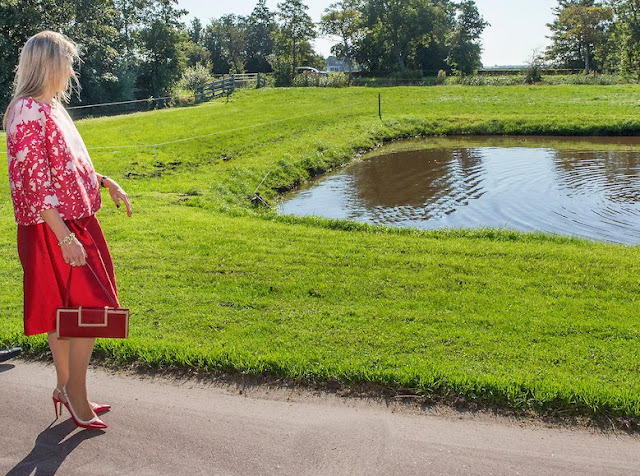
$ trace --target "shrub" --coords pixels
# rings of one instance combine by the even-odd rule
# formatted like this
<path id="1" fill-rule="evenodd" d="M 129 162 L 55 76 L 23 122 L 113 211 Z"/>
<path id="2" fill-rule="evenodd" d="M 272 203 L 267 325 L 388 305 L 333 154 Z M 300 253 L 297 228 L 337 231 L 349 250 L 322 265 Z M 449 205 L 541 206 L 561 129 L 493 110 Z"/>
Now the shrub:
<path id="1" fill-rule="evenodd" d="M 195 92 L 196 88 L 201 85 L 212 82 L 214 80 L 208 68 L 199 63 L 194 66 L 186 69 L 179 83 L 179 88 L 183 89 L 192 93 Z"/>
<path id="2" fill-rule="evenodd" d="M 463 76 L 456 75 L 451 77 L 446 78 L 446 84 L 449 85 L 483 86 L 502 86 L 521 85 L 523 81 L 522 75 L 512 75 L 490 76 L 475 75 Z"/>
<path id="3" fill-rule="evenodd" d="M 541 69 L 536 65 L 532 64 L 526 71 L 525 74 L 524 83 L 529 85 L 536 84 L 542 82 L 542 78 Z"/>
<path id="4" fill-rule="evenodd" d="M 545 67 L 544 58 L 541 53 L 536 49 L 532 54 L 529 64 L 525 72 L 524 83 L 530 85 L 536 84 L 542 82 L 542 69 Z"/>
<path id="5" fill-rule="evenodd" d="M 303 73 L 305 74 L 300 74 L 295 77 L 292 85 L 298 87 L 330 87 L 339 88 L 348 86 L 349 84 L 348 76 L 342 73 L 332 73 L 327 76 L 319 74 L 315 74 Z"/>
<path id="6" fill-rule="evenodd" d="M 273 71 L 274 85 L 276 87 L 287 87 L 292 85 L 293 77 L 293 66 L 289 60 L 282 57 L 272 54 L 268 55 L 267 59 Z"/>
<path id="7" fill-rule="evenodd" d="M 445 71 L 441 69 L 441 70 L 438 71 L 436 80 L 436 84 L 441 85 L 445 84 L 447 75 Z"/>
<path id="8" fill-rule="evenodd" d="M 637 82 L 630 78 L 618 75 L 592 73 L 588 75 L 583 74 L 561 75 L 547 77 L 546 83 L 557 85 L 565 84 L 572 85 L 604 85 L 627 84 Z"/>

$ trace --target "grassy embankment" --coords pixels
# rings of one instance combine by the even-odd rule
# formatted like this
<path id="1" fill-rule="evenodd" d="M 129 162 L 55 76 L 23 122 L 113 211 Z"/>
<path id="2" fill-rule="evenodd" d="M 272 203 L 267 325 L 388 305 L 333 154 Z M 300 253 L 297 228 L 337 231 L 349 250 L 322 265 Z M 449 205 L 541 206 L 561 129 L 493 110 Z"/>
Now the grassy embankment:
<path id="1" fill-rule="evenodd" d="M 411 388 L 426 396 L 462 396 L 481 403 L 541 411 L 640 417 L 639 329 L 640 249 L 496 230 L 421 232 L 318 219 L 281 217 L 252 208 L 249 198 L 268 170 L 273 170 L 260 190 L 268 200 L 309 176 L 350 160 L 354 154 L 394 138 L 436 134 L 640 134 L 638 86 L 584 87 L 399 88 L 383 90 L 383 122 L 377 118 L 377 92 L 370 89 L 326 90 L 304 89 L 241 91 L 227 104 L 221 101 L 190 108 L 81 121 L 78 125 L 89 147 L 152 144 L 235 129 L 234 133 L 224 133 L 158 147 L 156 159 L 153 148 L 96 149 L 91 152 L 98 170 L 116 178 L 133 197 L 135 215 L 129 220 L 109 203 L 99 214 L 116 262 L 122 301 L 132 309 L 131 339 L 124 341 L 100 341 L 97 352 L 123 364 L 136 362 L 155 367 L 181 367 L 276 375 L 315 381 L 370 382 L 396 388 Z M 12 210 L 6 185 L 0 200 L 0 283 L 0 345 L 19 344 L 36 353 L 47 349 L 44 338 L 26 339 L 21 334 L 21 274 L 16 252 Z M 244 127 L 274 121 L 271 125 L 253 128 Z"/>

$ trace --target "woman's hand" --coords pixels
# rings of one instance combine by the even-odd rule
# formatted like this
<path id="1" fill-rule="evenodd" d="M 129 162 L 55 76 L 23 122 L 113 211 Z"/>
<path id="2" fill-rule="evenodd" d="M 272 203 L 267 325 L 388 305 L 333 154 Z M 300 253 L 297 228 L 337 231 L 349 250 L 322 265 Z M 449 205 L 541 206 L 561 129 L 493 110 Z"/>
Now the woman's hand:
<path id="1" fill-rule="evenodd" d="M 110 195 L 116 205 L 117 208 L 120 208 L 120 201 L 122 200 L 126 207 L 127 211 L 127 215 L 130 217 L 132 214 L 132 209 L 129 197 L 126 193 L 114 180 L 110 178 L 106 178 L 104 182 L 108 189 Z"/>
<path id="2" fill-rule="evenodd" d="M 40 211 L 40 215 L 53 232 L 60 243 L 61 250 L 65 263 L 75 267 L 86 265 L 86 253 L 82 244 L 75 237 L 70 238 L 71 232 L 60 216 L 56 208 Z"/>
<path id="3" fill-rule="evenodd" d="M 86 265 L 86 253 L 84 249 L 82 244 L 75 238 L 68 244 L 62 244 L 61 247 L 62 252 L 64 261 L 68 264 L 75 267 L 82 266 Z"/>

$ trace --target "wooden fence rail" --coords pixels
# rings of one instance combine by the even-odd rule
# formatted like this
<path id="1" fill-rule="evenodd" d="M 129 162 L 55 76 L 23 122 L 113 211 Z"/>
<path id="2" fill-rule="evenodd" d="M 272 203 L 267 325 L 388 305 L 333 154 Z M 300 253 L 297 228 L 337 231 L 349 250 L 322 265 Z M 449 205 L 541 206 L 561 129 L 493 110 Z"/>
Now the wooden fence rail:
<path id="1" fill-rule="evenodd" d="M 233 92 L 238 86 L 249 83 L 255 82 L 257 88 L 267 87 L 267 78 L 265 73 L 244 73 L 242 74 L 233 74 L 228 77 L 221 78 L 209 83 L 198 86 L 195 91 L 195 102 L 198 103 L 209 101 L 218 97 L 226 96 Z"/>
<path id="2" fill-rule="evenodd" d="M 236 81 L 241 83 L 250 82 L 256 82 L 256 87 L 259 88 L 267 86 L 267 79 L 265 73 L 243 73 L 241 74 L 233 74 L 231 75 Z"/>
<path id="3" fill-rule="evenodd" d="M 233 77 L 229 77 L 198 86 L 195 91 L 195 102 L 198 103 L 209 101 L 218 97 L 228 95 L 236 89 L 236 82 Z"/>

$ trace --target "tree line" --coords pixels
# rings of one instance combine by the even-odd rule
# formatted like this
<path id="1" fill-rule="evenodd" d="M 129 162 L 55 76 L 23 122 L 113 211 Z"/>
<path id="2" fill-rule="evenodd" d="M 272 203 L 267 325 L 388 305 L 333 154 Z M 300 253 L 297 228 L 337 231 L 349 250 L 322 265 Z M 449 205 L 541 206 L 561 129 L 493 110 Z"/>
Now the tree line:
<path id="1" fill-rule="evenodd" d="M 328 6 L 318 25 L 313 23 L 304 0 L 282 0 L 274 11 L 268 8 L 265 0 L 258 0 L 251 14 L 246 16 L 228 14 L 204 24 L 196 18 L 187 26 L 183 21 L 186 11 L 178 8 L 177 0 L 1 0 L 0 5 L 0 109 L 7 104 L 20 48 L 30 36 L 44 29 L 51 29 L 65 34 L 79 44 L 82 62 L 77 66 L 84 104 L 169 95 L 186 73 L 195 74 L 196 82 L 209 75 L 248 72 L 274 73 L 277 85 L 290 85 L 298 66 L 310 66 L 324 69 L 325 59 L 315 52 L 311 42 L 321 34 L 337 39 L 332 52 L 351 66 L 357 62 L 364 70 L 375 73 L 446 70 L 468 75 L 480 66 L 480 37 L 487 24 L 480 15 L 473 0 L 341 0 Z"/>
<path id="2" fill-rule="evenodd" d="M 257 0 L 252 12 L 245 16 L 228 14 L 204 24 L 198 18 L 186 25 L 183 20 L 187 12 L 179 8 L 177 0 L 1 0 L 0 8 L 0 110 L 7 104 L 20 48 L 31 35 L 46 28 L 64 33 L 79 44 L 82 61 L 78 66 L 83 103 L 95 103 L 170 95 L 190 73 L 194 85 L 216 74 L 251 72 L 273 73 L 277 85 L 290 85 L 298 66 L 312 66 L 324 70 L 325 60 L 313 50 L 313 39 L 326 35 L 336 40 L 331 52 L 344 61 L 348 69 L 356 63 L 366 72 L 377 75 L 398 72 L 406 74 L 433 74 L 439 70 L 467 76 L 481 66 L 481 36 L 488 23 L 481 17 L 474 0 L 338 0 L 327 8 L 317 25 L 311 20 L 305 0 L 282 0 L 273 11 L 268 8 L 265 0 Z M 624 74 L 640 78 L 640 0 L 558 0 L 550 27 L 552 44 L 545 52 L 544 59 L 557 67 Z"/>
<path id="3" fill-rule="evenodd" d="M 582 69 L 588 74 L 595 71 L 628 75 L 640 80 L 640 0 L 558 0 L 558 6 L 554 8 L 554 20 L 550 25 L 552 45 L 545 51 L 544 58 L 556 66 L 573 69 Z"/>
<path id="4" fill-rule="evenodd" d="M 49 29 L 63 33 L 79 44 L 81 63 L 75 66 L 82 90 L 82 101 L 87 104 L 163 95 L 169 92 L 184 70 L 183 48 L 187 37 L 180 19 L 188 12 L 177 8 L 177 0 L 1 0 L 0 5 L 0 109 L 4 110 L 11 94 L 13 77 L 21 48 L 29 37 L 42 30 Z"/>

